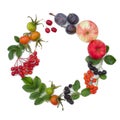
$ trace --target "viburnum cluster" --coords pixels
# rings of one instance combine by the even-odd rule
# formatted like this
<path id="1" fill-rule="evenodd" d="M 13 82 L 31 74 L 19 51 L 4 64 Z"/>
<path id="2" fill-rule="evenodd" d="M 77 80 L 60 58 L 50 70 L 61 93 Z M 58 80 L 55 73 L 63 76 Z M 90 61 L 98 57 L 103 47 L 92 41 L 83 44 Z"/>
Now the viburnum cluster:
<path id="1" fill-rule="evenodd" d="M 13 76 L 17 75 L 17 74 L 21 76 L 21 78 L 24 78 L 26 74 L 27 75 L 34 73 L 33 72 L 34 67 L 39 65 L 40 60 L 39 59 L 37 56 L 37 52 L 35 51 L 31 54 L 30 55 L 28 58 L 18 58 L 14 66 L 12 67 L 11 68 L 11 75 Z"/>
<path id="2" fill-rule="evenodd" d="M 111 48 L 107 45 L 101 40 L 97 39 L 98 35 L 98 28 L 96 24 L 90 20 L 88 20 L 80 21 L 78 15 L 74 13 L 69 13 L 67 16 L 63 13 L 57 13 L 56 15 L 52 13 L 48 13 L 53 16 L 54 16 L 54 22 L 65 30 L 66 33 L 71 35 L 76 34 L 77 34 L 78 38 L 88 44 L 87 51 L 88 49 L 88 54 L 85 59 L 86 63 L 87 63 L 88 69 L 83 75 L 84 82 L 86 87 L 81 89 L 81 85 L 79 80 L 75 80 L 73 83 L 69 83 L 69 84 L 65 86 L 59 95 L 55 93 L 56 89 L 57 89 L 62 86 L 60 85 L 56 86 L 51 80 L 51 86 L 47 86 L 40 78 L 40 77 L 36 76 L 33 78 L 30 76 L 33 72 L 34 67 L 39 65 L 40 61 L 40 58 L 38 58 L 37 53 L 37 47 L 40 46 L 42 47 L 42 42 L 46 42 L 41 39 L 41 35 L 39 31 L 37 31 L 37 29 L 38 25 L 42 24 L 44 29 L 45 33 L 50 33 L 50 30 L 51 31 L 57 34 L 58 30 L 56 27 L 52 26 L 53 24 L 53 20 L 47 19 L 45 23 L 41 23 L 40 20 L 37 20 L 37 16 L 34 21 L 29 15 L 30 20 L 26 25 L 28 32 L 23 33 L 20 37 L 16 36 L 14 36 L 14 40 L 18 43 L 15 45 L 10 45 L 8 48 L 8 56 L 11 61 L 16 55 L 17 59 L 13 67 L 11 67 L 11 74 L 12 76 L 19 75 L 24 83 L 22 87 L 24 91 L 30 93 L 30 94 L 29 98 L 33 100 L 35 105 L 39 105 L 45 102 L 49 102 L 53 104 L 58 106 L 61 105 L 63 111 L 63 103 L 61 102 L 65 101 L 72 105 L 74 104 L 75 100 L 79 99 L 80 97 L 81 96 L 86 97 L 97 92 L 98 88 L 98 84 L 100 80 L 105 80 L 107 77 L 107 72 L 108 71 L 103 68 L 103 63 L 110 65 L 113 65 L 116 61 L 115 57 L 112 55 L 108 53 L 110 49 Z M 29 54 L 28 58 L 23 58 L 22 56 L 24 52 L 28 52 Z M 31 50 L 31 44 L 29 43 L 35 43 L 35 48 Z"/>

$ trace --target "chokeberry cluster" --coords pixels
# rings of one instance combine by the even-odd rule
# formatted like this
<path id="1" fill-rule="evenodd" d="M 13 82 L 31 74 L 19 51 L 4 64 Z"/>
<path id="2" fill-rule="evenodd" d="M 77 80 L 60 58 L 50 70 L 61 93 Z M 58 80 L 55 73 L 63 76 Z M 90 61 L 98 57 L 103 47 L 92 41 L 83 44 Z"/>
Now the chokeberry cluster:
<path id="1" fill-rule="evenodd" d="M 107 71 L 105 70 L 101 70 L 103 71 L 99 70 L 98 69 L 98 68 L 94 67 L 96 66 L 93 66 L 91 62 L 88 62 L 88 66 L 90 70 L 92 70 L 95 75 L 103 75 L 107 74 Z"/>
<path id="2" fill-rule="evenodd" d="M 18 74 L 19 75 L 23 78 L 24 77 L 26 76 L 24 75 L 32 74 L 33 72 L 33 68 L 36 66 L 38 66 L 40 61 L 37 56 L 37 52 L 35 51 L 27 58 L 18 58 L 14 66 L 15 67 L 11 67 L 11 75 L 14 76 Z"/>
<path id="3" fill-rule="evenodd" d="M 68 34 L 72 34 L 76 33 L 76 25 L 79 21 L 79 17 L 74 13 L 70 13 L 67 17 L 65 14 L 61 13 L 59 13 L 55 15 L 51 13 L 49 14 L 54 16 L 54 19 L 57 25 L 58 24 L 60 26 L 65 28 L 65 30 Z"/>
<path id="4" fill-rule="evenodd" d="M 72 104 L 74 104 L 74 101 L 72 99 L 71 92 L 72 84 L 69 84 L 69 86 L 65 86 L 64 88 L 64 92 L 63 92 L 65 100 L 69 103 Z"/>

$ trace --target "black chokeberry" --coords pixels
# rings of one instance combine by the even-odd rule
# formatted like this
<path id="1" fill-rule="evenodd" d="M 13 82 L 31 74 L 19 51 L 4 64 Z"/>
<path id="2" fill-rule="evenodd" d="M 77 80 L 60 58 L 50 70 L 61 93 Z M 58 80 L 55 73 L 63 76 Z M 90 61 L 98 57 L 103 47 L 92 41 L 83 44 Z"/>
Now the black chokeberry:
<path id="1" fill-rule="evenodd" d="M 97 75 L 99 73 L 96 71 L 94 71 L 94 74 Z"/>
<path id="2" fill-rule="evenodd" d="M 103 74 L 101 70 L 100 72 L 99 70 L 98 75 L 102 75 Z"/>
<path id="3" fill-rule="evenodd" d="M 72 100 L 68 103 L 73 104 L 74 104 L 74 101 Z"/>
<path id="4" fill-rule="evenodd" d="M 70 87 L 65 86 L 67 87 L 64 87 L 64 89 L 65 91 L 70 89 L 68 88 Z"/>
<path id="5" fill-rule="evenodd" d="M 68 90 L 65 90 L 64 93 L 65 95 L 70 93 L 70 92 L 69 88 Z"/>
<path id="6" fill-rule="evenodd" d="M 72 88 L 72 84 L 69 84 L 69 88 Z"/>
<path id="7" fill-rule="evenodd" d="M 107 72 L 108 71 L 104 70 L 103 69 L 102 74 L 106 74 Z"/>
<path id="8" fill-rule="evenodd" d="M 74 104 L 74 101 L 71 99 L 67 99 L 67 102 L 71 104 Z"/>
<path id="9" fill-rule="evenodd" d="M 71 99 L 71 96 L 69 95 L 64 95 L 64 97 L 66 100 Z"/>

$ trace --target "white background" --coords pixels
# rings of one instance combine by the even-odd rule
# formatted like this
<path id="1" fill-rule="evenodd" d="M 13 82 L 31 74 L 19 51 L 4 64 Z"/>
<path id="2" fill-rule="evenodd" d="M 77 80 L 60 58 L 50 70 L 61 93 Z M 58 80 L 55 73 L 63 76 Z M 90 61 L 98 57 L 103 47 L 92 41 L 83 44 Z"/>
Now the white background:
<path id="1" fill-rule="evenodd" d="M 119 0 L 73 0 L 36 0 L 26 0 L 22 1 L 12 0 L 5 0 L 0 3 L 0 53 L 1 57 L 0 64 L 1 68 L 0 73 L 1 77 L 0 82 L 0 120 L 16 120 L 55 119 L 70 119 L 68 120 L 76 119 L 89 120 L 87 119 L 98 120 L 104 119 L 119 120 L 120 118 L 119 112 L 120 104 L 120 91 L 119 93 L 120 79 L 119 75 L 120 69 L 120 57 L 119 53 L 120 49 L 119 45 L 120 33 L 120 23 L 119 10 L 120 12 Z M 57 108 L 49 103 L 45 103 L 39 106 L 34 106 L 33 101 L 29 99 L 29 94 L 24 92 L 22 89 L 23 84 L 19 76 L 13 77 L 10 74 L 10 67 L 14 65 L 15 59 L 9 62 L 7 47 L 10 45 L 15 44 L 13 37 L 15 35 L 21 36 L 23 32 L 27 32 L 26 24 L 29 20 L 27 16 L 35 17 L 36 14 L 39 19 L 52 19 L 54 18 L 47 13 L 52 12 L 55 14 L 61 12 L 65 13 L 66 15 L 70 13 L 75 13 L 79 15 L 80 21 L 85 20 L 90 20 L 94 21 L 97 25 L 99 29 L 99 34 L 98 39 L 103 41 L 111 47 L 109 53 L 115 56 L 117 60 L 116 64 L 112 66 L 107 65 L 103 64 L 108 73 L 108 77 L 106 81 L 99 81 L 99 89 L 96 95 L 92 95 L 86 98 L 81 97 L 79 100 L 75 101 L 75 104 L 72 106 L 64 102 L 65 111 L 63 111 L 59 108 Z M 35 68 L 33 76 L 38 75 L 46 84 L 50 84 L 48 80 L 52 80 L 57 85 L 62 85 L 62 88 L 59 88 L 57 92 L 60 93 L 64 86 L 74 82 L 74 80 L 79 79 L 81 82 L 83 88 L 83 73 L 87 70 L 87 66 L 84 58 L 88 55 L 87 50 L 87 43 L 82 42 L 76 35 L 67 35 L 62 27 L 61 28 L 54 23 L 53 26 L 57 27 L 58 31 L 57 33 L 46 34 L 43 27 L 41 26 L 38 28 L 41 33 L 41 38 L 48 41 L 48 43 L 43 43 L 43 49 L 38 49 L 39 56 L 41 61 L 40 66 Z"/>

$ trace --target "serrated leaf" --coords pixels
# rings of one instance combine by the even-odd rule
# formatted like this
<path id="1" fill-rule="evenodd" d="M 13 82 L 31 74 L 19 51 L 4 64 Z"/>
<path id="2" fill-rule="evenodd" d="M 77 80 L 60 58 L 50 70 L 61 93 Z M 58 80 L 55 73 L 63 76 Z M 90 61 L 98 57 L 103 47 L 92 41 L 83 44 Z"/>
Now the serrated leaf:
<path id="1" fill-rule="evenodd" d="M 106 54 L 109 50 L 109 47 L 110 46 L 106 45 Z"/>
<path id="2" fill-rule="evenodd" d="M 80 88 L 81 87 L 80 84 L 79 80 L 76 80 L 73 85 L 72 87 L 74 91 L 78 91 Z"/>
<path id="3" fill-rule="evenodd" d="M 34 92 L 35 90 L 34 86 L 30 85 L 23 85 L 22 89 L 23 88 L 26 92 Z"/>
<path id="4" fill-rule="evenodd" d="M 16 55 L 18 58 L 22 55 L 22 51 L 19 46 L 18 48 L 17 46 L 16 51 Z"/>
<path id="5" fill-rule="evenodd" d="M 75 100 L 79 98 L 80 97 L 80 93 L 76 92 L 74 92 L 74 94 L 73 92 L 71 96 L 73 100 Z"/>
<path id="6" fill-rule="evenodd" d="M 87 56 L 85 60 L 88 62 L 90 62 L 94 65 L 96 65 L 100 63 L 101 61 L 101 59 L 97 59 L 97 60 L 92 58 L 89 56 Z"/>
<path id="7" fill-rule="evenodd" d="M 39 87 L 39 91 L 41 94 L 45 92 L 46 86 L 44 83 L 41 83 Z"/>
<path id="8" fill-rule="evenodd" d="M 40 97 L 40 92 L 35 92 L 31 93 L 29 98 L 32 99 L 38 99 L 36 98 Z"/>
<path id="9" fill-rule="evenodd" d="M 17 46 L 18 45 L 13 45 L 9 46 L 7 50 L 9 51 L 14 50 L 16 50 Z"/>
<path id="10" fill-rule="evenodd" d="M 42 104 L 44 102 L 44 98 L 37 98 L 34 103 L 36 105 Z"/>
<path id="11" fill-rule="evenodd" d="M 89 95 L 90 95 L 90 89 L 88 88 L 86 88 L 81 91 L 81 95 L 85 97 Z"/>
<path id="12" fill-rule="evenodd" d="M 105 63 L 109 65 L 113 65 L 116 61 L 116 59 L 111 55 L 106 55 L 104 58 Z"/>
<path id="13" fill-rule="evenodd" d="M 33 81 L 33 84 L 36 89 L 39 88 L 39 87 L 41 83 L 41 79 L 37 76 L 36 76 Z"/>
<path id="14" fill-rule="evenodd" d="M 11 61 L 14 57 L 14 55 L 15 51 L 13 50 L 12 50 L 10 52 L 9 50 L 8 57 Z"/>
<path id="15" fill-rule="evenodd" d="M 104 80 L 108 77 L 104 74 L 99 76 L 102 80 Z"/>
<path id="16" fill-rule="evenodd" d="M 27 85 L 32 85 L 33 83 L 33 81 L 31 77 L 26 77 L 22 78 L 23 82 Z"/>
<path id="17" fill-rule="evenodd" d="M 17 42 L 19 42 L 19 37 L 18 36 L 14 36 L 14 40 Z"/>

